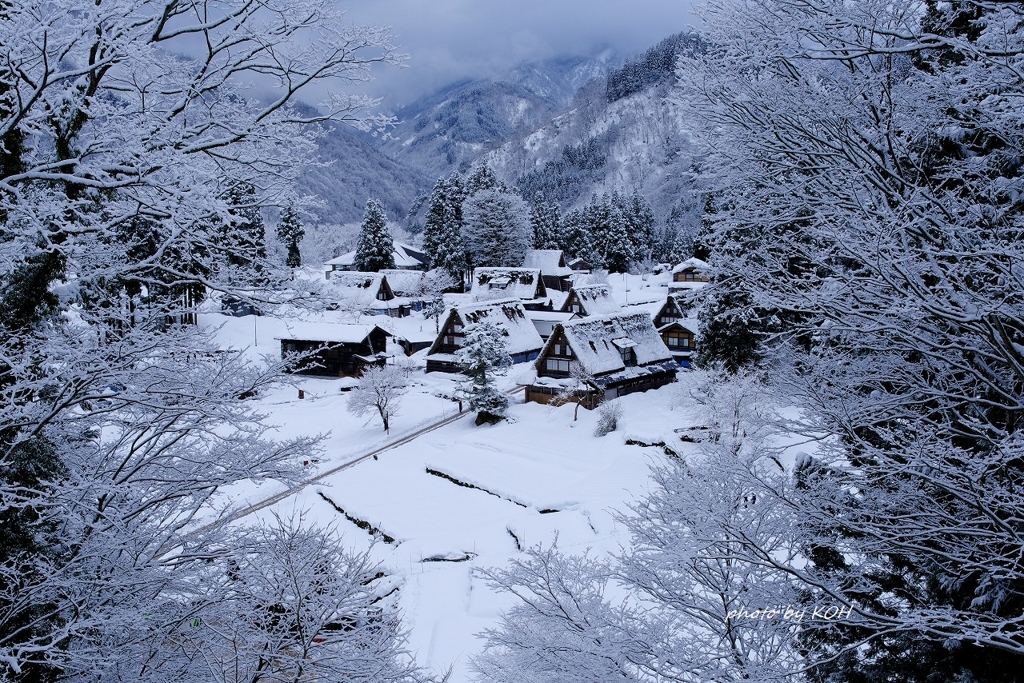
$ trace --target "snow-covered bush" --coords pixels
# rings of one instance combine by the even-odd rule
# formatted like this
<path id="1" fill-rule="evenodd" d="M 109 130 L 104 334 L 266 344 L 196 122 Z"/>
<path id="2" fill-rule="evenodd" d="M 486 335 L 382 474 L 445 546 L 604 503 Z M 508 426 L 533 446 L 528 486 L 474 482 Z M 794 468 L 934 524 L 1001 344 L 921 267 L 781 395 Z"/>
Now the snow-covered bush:
<path id="1" fill-rule="evenodd" d="M 604 436 L 614 431 L 618 428 L 618 423 L 622 416 L 622 408 L 618 401 L 614 400 L 607 400 L 600 404 L 598 408 L 598 421 L 595 430 L 594 435 L 598 437 Z"/>

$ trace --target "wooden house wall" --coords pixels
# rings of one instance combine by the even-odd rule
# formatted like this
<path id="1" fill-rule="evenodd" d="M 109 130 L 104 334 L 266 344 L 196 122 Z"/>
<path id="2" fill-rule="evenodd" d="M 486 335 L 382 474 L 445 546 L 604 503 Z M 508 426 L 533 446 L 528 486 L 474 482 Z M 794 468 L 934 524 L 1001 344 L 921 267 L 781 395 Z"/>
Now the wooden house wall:
<path id="1" fill-rule="evenodd" d="M 708 278 L 705 274 L 700 272 L 693 268 L 688 268 L 673 274 L 673 282 L 709 282 Z"/>
<path id="2" fill-rule="evenodd" d="M 355 356 L 370 356 L 377 351 L 383 351 L 386 343 L 386 335 L 377 335 L 377 339 L 369 343 L 333 343 L 311 340 L 281 340 L 282 358 L 294 353 L 314 353 L 311 357 L 300 362 L 291 371 L 297 374 L 337 377 L 357 376 L 368 364 Z"/>

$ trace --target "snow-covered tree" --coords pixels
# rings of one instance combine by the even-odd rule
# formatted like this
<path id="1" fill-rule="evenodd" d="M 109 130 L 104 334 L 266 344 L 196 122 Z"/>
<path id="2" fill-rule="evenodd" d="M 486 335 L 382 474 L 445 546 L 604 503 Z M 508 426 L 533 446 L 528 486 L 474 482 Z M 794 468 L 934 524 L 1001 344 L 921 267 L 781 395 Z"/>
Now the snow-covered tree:
<path id="1" fill-rule="evenodd" d="M 521 266 L 526 254 L 532 243 L 532 232 L 529 217 L 529 206 L 518 195 L 498 190 L 486 189 L 477 192 L 467 198 L 463 206 L 465 222 L 464 236 L 467 254 L 472 267 L 501 266 Z"/>
<path id="2" fill-rule="evenodd" d="M 570 403 L 575 404 L 573 418 L 573 422 L 577 421 L 581 404 L 591 405 L 598 388 L 595 377 L 577 361 L 569 363 L 569 378 L 552 399 L 551 405 L 558 406 Z"/>
<path id="3" fill-rule="evenodd" d="M 584 210 L 583 215 L 588 225 L 591 245 L 599 265 L 614 273 L 628 273 L 630 263 L 636 258 L 633 238 L 629 231 L 629 227 L 619 205 L 606 194 L 599 198 L 593 198 L 590 205 Z"/>
<path id="4" fill-rule="evenodd" d="M 294 205 L 290 204 L 282 210 L 276 231 L 277 239 L 287 248 L 286 265 L 292 268 L 301 267 L 301 254 L 299 246 L 305 234 L 304 230 Z"/>
<path id="5" fill-rule="evenodd" d="M 424 318 L 435 320 L 435 332 L 439 332 L 439 321 L 447 309 L 444 294 L 461 284 L 446 271 L 442 270 L 433 270 L 426 273 L 421 282 L 417 295 L 425 299 L 427 303 L 423 309 Z"/>
<path id="6" fill-rule="evenodd" d="M 377 272 L 382 269 L 395 267 L 393 239 L 387 227 L 387 219 L 382 203 L 375 199 L 368 199 L 365 208 L 357 243 L 355 261 L 356 270 L 364 272 Z"/>
<path id="7" fill-rule="evenodd" d="M 466 179 L 465 188 L 467 198 L 479 192 L 486 190 L 497 190 L 505 192 L 508 191 L 504 184 L 499 181 L 497 177 L 486 163 L 479 167 Z"/>
<path id="8" fill-rule="evenodd" d="M 517 604 L 504 614 L 498 627 L 487 631 L 484 653 L 473 661 L 479 680 L 578 681 L 702 681 L 788 680 L 803 667 L 794 637 L 808 612 L 801 614 L 800 595 L 786 575 L 773 565 L 796 557 L 794 522 L 783 496 L 793 486 L 776 462 L 779 453 L 767 446 L 775 422 L 757 382 L 746 376 L 732 382 L 718 381 L 704 411 L 711 432 L 699 453 L 669 460 L 653 469 L 653 490 L 618 519 L 632 534 L 631 544 L 617 560 L 566 555 L 553 547 L 535 547 L 505 569 L 479 572 L 494 586 L 517 596 Z"/>
<path id="9" fill-rule="evenodd" d="M 566 255 L 576 258 L 593 258 L 593 249 L 589 229 L 589 223 L 582 209 L 578 209 L 571 212 L 563 218 L 559 246 Z"/>
<path id="10" fill-rule="evenodd" d="M 506 333 L 499 326 L 487 320 L 465 326 L 465 341 L 456 354 L 456 360 L 466 376 L 459 389 L 459 399 L 468 401 L 470 408 L 478 411 L 477 424 L 497 421 L 503 418 L 509 403 L 508 396 L 494 385 L 497 377 L 505 374 L 513 364 L 507 350 Z"/>
<path id="11" fill-rule="evenodd" d="M 155 629 L 136 646 L 152 672 L 143 679 L 244 683 L 259 680 L 342 680 L 358 682 L 410 683 L 420 679 L 410 654 L 404 650 L 404 638 L 391 595 L 397 584 L 366 551 L 354 553 L 346 548 L 336 531 L 312 528 L 298 516 L 286 519 L 278 517 L 267 526 L 238 529 L 232 551 L 213 559 L 204 575 L 204 583 L 191 587 L 191 604 L 167 605 L 162 619 L 139 619 L 145 626 L 172 620 L 173 628 Z M 130 680 L 130 675 L 122 675 L 114 680 Z"/>
<path id="12" fill-rule="evenodd" d="M 459 174 L 454 174 L 448 179 L 439 178 L 430 194 L 423 235 L 423 249 L 430 259 L 431 269 L 443 269 L 460 282 L 464 280 L 467 267 L 466 253 L 463 244 L 463 221 L 462 204 L 465 194 Z"/>
<path id="13" fill-rule="evenodd" d="M 762 313 L 773 317 L 772 346 L 760 352 L 806 419 L 801 431 L 821 438 L 815 457 L 802 460 L 791 504 L 806 536 L 807 564 L 778 567 L 799 582 L 811 599 L 835 601 L 852 612 L 836 624 L 805 624 L 802 644 L 819 680 L 999 681 L 1016 679 L 1024 652 L 1019 626 L 1024 585 L 1020 564 L 1022 446 L 1020 435 L 1024 281 L 1020 278 L 1022 210 L 1019 191 L 1024 144 L 1018 103 L 1024 91 L 1024 10 L 1019 3 L 815 2 L 715 2 L 707 22 L 714 51 L 682 65 L 680 102 L 694 104 L 718 182 L 718 205 L 708 237 L 721 311 L 737 334 L 749 334 L 740 323 Z"/>
<path id="14" fill-rule="evenodd" d="M 397 365 L 369 366 L 360 376 L 358 385 L 351 391 L 347 405 L 347 410 L 354 415 L 361 416 L 376 411 L 380 418 L 385 432 L 390 432 L 390 420 L 398 411 L 408 383 L 407 371 Z"/>
<path id="15" fill-rule="evenodd" d="M 545 201 L 543 195 L 538 192 L 530 209 L 530 221 L 533 237 L 532 245 L 534 249 L 560 249 L 561 219 L 557 204 Z"/>
<path id="16" fill-rule="evenodd" d="M 212 676 L 156 671 L 148 665 L 156 654 L 138 644 L 161 628 L 170 641 L 191 605 L 183 601 L 208 577 L 212 561 L 237 548 L 230 536 L 197 526 L 222 488 L 246 479 L 294 481 L 311 442 L 275 443 L 243 397 L 265 391 L 279 368 L 257 369 L 220 350 L 198 329 L 179 326 L 208 290 L 232 291 L 229 275 L 260 272 L 261 279 L 277 276 L 255 237 L 259 208 L 291 194 L 288 186 L 315 147 L 314 133 L 303 124 L 332 120 L 373 125 L 369 100 L 334 92 L 332 84 L 367 77 L 371 63 L 398 61 L 386 31 L 343 23 L 334 4 L 317 0 L 247 3 L 128 0 L 115 5 L 74 0 L 54 4 L 29 0 L 0 6 L 0 401 L 0 516 L 5 540 L 0 555 L 0 678 L 7 680 L 210 680 Z M 297 95 L 316 88 L 323 104 L 317 113 L 292 106 Z M 257 74 L 269 98 L 248 100 L 244 74 Z M 231 600 L 227 584 L 202 598 L 205 605 Z"/>
<path id="17" fill-rule="evenodd" d="M 637 260 L 650 261 L 655 250 L 655 219 L 653 210 L 645 198 L 635 191 L 631 196 L 613 194 L 612 202 L 618 206 L 628 234 L 631 238 L 633 258 Z"/>

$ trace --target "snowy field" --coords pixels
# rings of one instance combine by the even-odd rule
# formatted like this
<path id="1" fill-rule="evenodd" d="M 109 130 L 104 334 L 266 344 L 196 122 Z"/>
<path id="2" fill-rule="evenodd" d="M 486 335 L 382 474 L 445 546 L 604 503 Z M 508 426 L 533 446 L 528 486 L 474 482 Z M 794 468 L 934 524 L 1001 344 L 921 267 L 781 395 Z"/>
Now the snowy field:
<path id="1" fill-rule="evenodd" d="M 483 644 L 475 635 L 495 623 L 502 610 L 510 604 L 508 596 L 498 595 L 473 574 L 473 568 L 503 566 L 523 547 L 557 541 L 561 548 L 574 552 L 613 553 L 629 539 L 612 515 L 643 495 L 648 486 L 650 466 L 666 457 L 662 448 L 626 444 L 627 439 L 649 443 L 663 441 L 684 452 L 687 447 L 672 430 L 695 424 L 689 394 L 699 381 L 698 373 L 681 372 L 679 382 L 659 390 L 620 398 L 624 413 L 618 430 L 602 438 L 593 435 L 598 414 L 581 409 L 575 423 L 571 406 L 557 408 L 523 403 L 522 391 L 515 392 L 508 422 L 476 427 L 470 415 L 325 478 L 244 520 L 302 514 L 307 521 L 336 526 L 354 547 L 370 546 L 387 570 L 404 578 L 399 601 L 410 633 L 409 644 L 420 663 L 439 673 L 454 664 L 453 683 L 468 680 L 468 660 Z M 437 395 L 452 391 L 454 376 L 416 369 L 390 435 L 384 433 L 377 419 L 355 418 L 346 411 L 347 395 L 339 390 L 346 381 L 297 376 L 296 382 L 257 399 L 281 438 L 320 434 L 324 436 L 319 462 L 310 462 L 310 476 L 355 459 L 373 449 L 458 412 L 455 404 Z M 269 317 L 234 318 L 207 313 L 202 323 L 217 328 L 220 344 L 254 356 L 279 353 L 279 338 L 293 322 Z M 237 487 L 226 493 L 220 504 L 240 509 L 285 489 L 279 482 Z M 504 382 L 510 389 L 528 371 L 526 366 L 515 366 Z M 339 509 L 352 518 L 367 522 L 381 533 L 374 536 L 347 519 Z M 391 322 L 418 328 L 424 321 L 412 317 Z M 378 318 L 364 317 L 359 323 L 378 322 Z"/>
<path id="2" fill-rule="evenodd" d="M 337 525 L 354 545 L 368 543 L 372 537 L 344 518 L 333 506 L 341 507 L 349 516 L 366 521 L 395 540 L 391 543 L 377 541 L 376 552 L 388 569 L 404 577 L 400 603 L 411 630 L 410 644 L 420 662 L 438 671 L 454 663 L 458 672 L 453 681 L 466 681 L 466 659 L 480 648 L 475 634 L 494 623 L 508 602 L 471 574 L 474 567 L 504 565 L 517 551 L 517 545 L 550 544 L 557 536 L 559 547 L 573 551 L 614 552 L 627 538 L 611 516 L 646 491 L 649 466 L 664 457 L 661 449 L 624 445 L 627 437 L 652 441 L 676 437 L 671 428 L 691 423 L 682 409 L 669 410 L 676 386 L 623 398 L 624 415 L 620 430 L 605 437 L 593 437 L 596 414 L 581 409 L 579 421 L 573 423 L 571 406 L 553 409 L 535 404 L 516 404 L 510 411 L 510 421 L 493 426 L 474 427 L 472 419 L 461 420 L 334 475 L 260 514 L 303 512 L 308 520 Z M 328 452 L 342 454 L 345 444 L 361 434 L 334 434 L 327 440 Z M 477 487 L 460 486 L 450 479 Z"/>

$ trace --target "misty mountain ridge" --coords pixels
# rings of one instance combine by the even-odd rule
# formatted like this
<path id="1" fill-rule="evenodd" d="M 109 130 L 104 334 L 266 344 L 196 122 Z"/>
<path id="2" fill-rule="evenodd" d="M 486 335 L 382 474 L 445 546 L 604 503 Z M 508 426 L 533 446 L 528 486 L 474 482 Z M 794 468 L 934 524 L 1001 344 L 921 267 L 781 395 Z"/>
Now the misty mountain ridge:
<path id="1" fill-rule="evenodd" d="M 338 126 L 321 141 L 321 158 L 337 160 L 330 166 L 307 173 L 306 189 L 325 198 L 326 207 L 320 219 L 336 225 L 360 220 L 367 196 L 381 198 L 391 220 L 402 221 L 410 208 L 425 209 L 415 199 L 424 197 L 438 177 L 469 170 L 485 160 L 499 177 L 530 200 L 539 192 L 566 211 L 586 203 L 593 194 L 616 191 L 643 194 L 651 204 L 659 221 L 694 230 L 701 209 L 696 164 L 678 107 L 672 102 L 672 56 L 693 46 L 687 34 L 676 34 L 633 59 L 623 60 L 608 49 L 587 57 L 567 57 L 519 65 L 497 79 L 461 81 L 396 111 L 399 122 L 386 136 L 376 138 Z"/>

